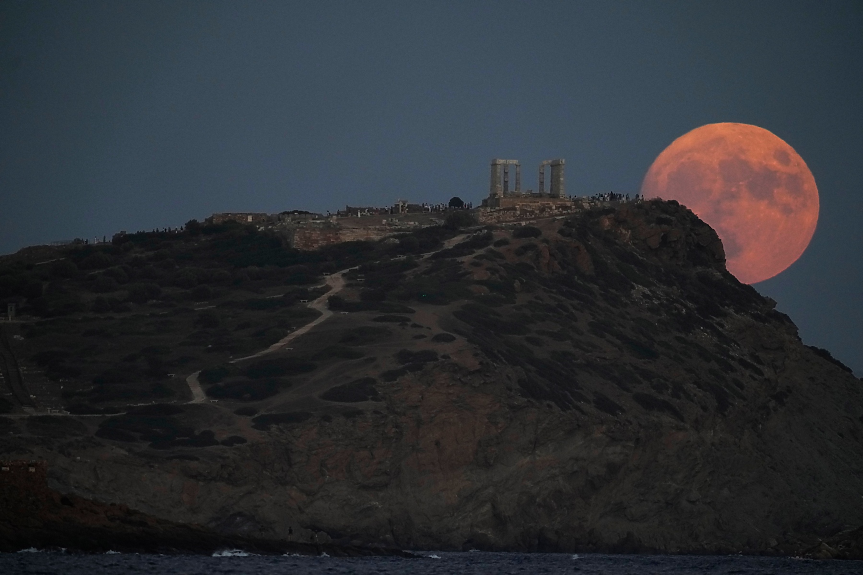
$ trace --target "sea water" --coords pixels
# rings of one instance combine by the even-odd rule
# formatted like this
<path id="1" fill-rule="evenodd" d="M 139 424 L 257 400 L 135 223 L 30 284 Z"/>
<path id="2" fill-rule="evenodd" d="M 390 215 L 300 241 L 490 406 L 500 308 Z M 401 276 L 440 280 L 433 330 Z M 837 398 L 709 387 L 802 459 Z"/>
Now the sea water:
<path id="1" fill-rule="evenodd" d="M 807 574 L 830 575 L 863 575 L 863 561 L 819 561 L 803 559 L 732 556 L 683 556 L 519 553 L 451 552 L 425 552 L 417 559 L 389 558 L 348 558 L 293 556 L 258 556 L 239 551 L 225 550 L 211 556 L 190 555 L 108 554 L 88 555 L 28 550 L 28 552 L 0 553 L 0 574 L 47 574 L 80 575 L 123 574 L 233 575 L 300 574 L 416 575 L 461 574 L 474 575 L 555 574 L 643 575 L 647 574 L 692 575 L 714 574 L 731 575 L 767 574 L 784 575 Z"/>

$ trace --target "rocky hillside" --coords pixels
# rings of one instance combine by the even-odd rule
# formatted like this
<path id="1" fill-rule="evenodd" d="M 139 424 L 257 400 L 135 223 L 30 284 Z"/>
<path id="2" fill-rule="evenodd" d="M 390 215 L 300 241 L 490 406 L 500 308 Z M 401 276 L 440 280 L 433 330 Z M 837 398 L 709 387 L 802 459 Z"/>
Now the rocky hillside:
<path id="1" fill-rule="evenodd" d="M 776 553 L 859 556 L 863 506 L 863 389 L 859 380 L 825 351 L 803 345 L 791 320 L 725 270 L 722 246 L 714 231 L 674 201 L 620 205 L 508 228 L 425 231 L 374 244 L 343 245 L 326 252 L 301 255 L 251 231 L 223 230 L 206 237 L 147 238 L 83 255 L 71 253 L 41 281 L 39 266 L 18 261 L 15 273 L 31 275 L 32 300 L 19 294 L 24 310 L 44 318 L 6 327 L 8 350 L 42 386 L 45 399 L 81 416 L 29 415 L 40 408 L 8 399 L 10 415 L 0 420 L 1 457 L 47 460 L 51 485 L 60 492 L 121 504 L 167 520 L 206 525 L 224 535 L 313 538 L 321 542 L 387 545 L 408 548 Z M 280 349 L 248 359 L 319 314 L 306 303 L 339 283 L 315 288 L 336 275 L 347 284 L 327 294 L 331 316 Z M 185 378 L 196 371 L 207 401 L 193 403 Z M 57 294 L 77 302 L 75 312 L 39 299 Z M 97 281 L 114 290 L 98 297 Z"/>

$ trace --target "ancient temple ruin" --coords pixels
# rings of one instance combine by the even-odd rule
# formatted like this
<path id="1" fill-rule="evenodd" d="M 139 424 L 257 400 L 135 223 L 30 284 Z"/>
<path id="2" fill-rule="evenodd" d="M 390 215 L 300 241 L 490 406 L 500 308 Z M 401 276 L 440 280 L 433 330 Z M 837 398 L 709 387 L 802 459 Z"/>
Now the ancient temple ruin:
<path id="1" fill-rule="evenodd" d="M 540 163 L 538 174 L 538 191 L 529 190 L 521 191 L 521 166 L 518 160 L 493 159 L 491 163 L 490 188 L 489 197 L 483 201 L 483 207 L 492 208 L 503 208 L 542 204 L 565 207 L 572 202 L 565 194 L 564 177 L 564 169 L 565 161 L 561 159 L 546 160 Z M 510 191 L 510 169 L 513 165 L 515 174 L 514 190 Z M 547 168 L 550 170 L 549 192 L 545 192 L 545 179 Z"/>

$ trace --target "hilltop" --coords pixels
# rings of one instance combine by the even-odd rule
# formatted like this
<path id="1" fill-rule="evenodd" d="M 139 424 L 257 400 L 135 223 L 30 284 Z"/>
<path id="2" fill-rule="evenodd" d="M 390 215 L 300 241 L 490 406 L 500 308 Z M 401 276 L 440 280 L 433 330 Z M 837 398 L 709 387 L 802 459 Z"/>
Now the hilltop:
<path id="1" fill-rule="evenodd" d="M 654 201 L 606 206 L 514 225 L 480 227 L 461 220 L 373 242 L 347 242 L 304 253 L 287 247 L 278 237 L 232 222 L 174 234 L 132 234 L 111 245 L 65 248 L 4 258 L 0 272 L 0 297 L 14 298 L 25 321 L 3 325 L 4 378 L 16 394 L 7 397 L 0 458 L 46 460 L 53 489 L 109 503 L 115 502 L 165 520 L 204 525 L 222 535 L 276 538 L 292 533 L 304 540 L 410 548 L 758 553 L 860 556 L 863 512 L 857 502 L 863 485 L 863 389 L 860 381 L 826 351 L 803 345 L 790 318 L 725 270 L 723 246 L 714 231 L 677 202 Z M 318 318 L 318 324 L 295 338 L 289 335 Z"/>

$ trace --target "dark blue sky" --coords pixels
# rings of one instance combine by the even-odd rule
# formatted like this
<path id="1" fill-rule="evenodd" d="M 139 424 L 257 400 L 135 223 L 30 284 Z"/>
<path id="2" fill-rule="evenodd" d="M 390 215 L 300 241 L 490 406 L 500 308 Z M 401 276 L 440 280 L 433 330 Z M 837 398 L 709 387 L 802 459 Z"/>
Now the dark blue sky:
<path id="1" fill-rule="evenodd" d="M 394 2 L 20 2 L 0 1 L 0 254 L 47 241 L 177 225 L 219 211 L 334 210 L 347 204 L 390 204 L 397 198 L 434 202 L 456 195 L 477 202 L 488 193 L 488 161 L 494 157 L 518 158 L 525 166 L 524 187 L 536 187 L 533 165 L 550 157 L 567 159 L 567 193 L 584 195 L 610 190 L 636 192 L 651 161 L 675 138 L 700 125 L 717 122 L 746 122 L 768 129 L 792 145 L 812 169 L 821 195 L 821 218 L 811 246 L 794 267 L 755 288 L 776 300 L 798 325 L 805 343 L 825 347 L 863 375 L 863 199 L 863 2 L 847 2 Z"/>

